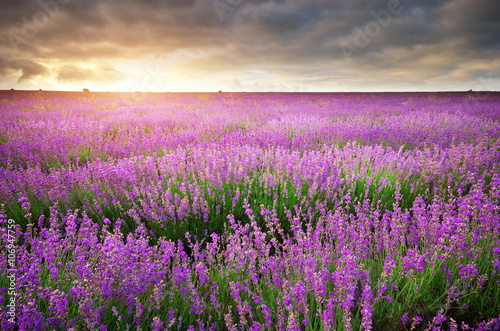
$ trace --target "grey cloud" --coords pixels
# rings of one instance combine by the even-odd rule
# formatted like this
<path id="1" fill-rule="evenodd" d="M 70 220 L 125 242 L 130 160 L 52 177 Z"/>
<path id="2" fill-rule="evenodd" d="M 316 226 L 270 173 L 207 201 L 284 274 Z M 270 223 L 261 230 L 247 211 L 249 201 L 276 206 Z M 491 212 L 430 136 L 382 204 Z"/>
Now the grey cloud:
<path id="1" fill-rule="evenodd" d="M 67 64 L 72 61 L 95 63 L 111 63 L 116 59 L 135 60 L 150 56 L 176 54 L 177 49 L 202 55 L 184 59 L 178 66 L 178 70 L 195 75 L 262 71 L 285 77 L 291 81 L 325 84 L 341 80 L 347 83 L 361 81 L 363 77 L 379 76 L 390 85 L 398 81 L 424 85 L 426 80 L 441 76 L 469 77 L 474 79 L 483 73 L 474 73 L 465 66 L 472 61 L 490 61 L 500 58 L 500 2 L 493 0 L 425 0 L 419 1 L 401 0 L 402 12 L 392 16 L 390 24 L 380 28 L 380 32 L 346 61 L 340 44 L 347 42 L 353 43 L 356 31 L 375 19 L 372 13 L 386 10 L 390 0 L 243 0 L 239 6 L 234 6 L 229 18 L 221 23 L 213 6 L 213 0 L 174 0 L 72 1 L 60 7 L 60 13 L 39 29 L 37 35 L 20 46 L 20 53 L 16 55 L 5 36 L 10 32 L 21 33 L 22 16 L 29 18 L 41 8 L 36 1 L 19 0 L 6 3 L 0 12 L 0 50 L 9 63 L 18 57 L 38 59 L 31 64 L 15 70 L 22 70 L 22 79 L 48 73 L 40 63 L 44 60 L 63 63 L 55 70 L 57 79 L 62 82 L 98 79 L 113 81 L 119 79 L 121 74 L 111 67 L 98 71 Z M 499 71 L 499 67 L 491 67 L 489 71 Z"/>
<path id="2" fill-rule="evenodd" d="M 33 77 L 46 75 L 48 73 L 48 69 L 44 66 L 38 63 L 28 59 L 7 59 L 0 57 L 0 75 L 7 75 L 11 72 L 18 76 L 17 81 L 20 82 L 31 79 Z M 20 75 L 17 73 L 20 72 Z"/>

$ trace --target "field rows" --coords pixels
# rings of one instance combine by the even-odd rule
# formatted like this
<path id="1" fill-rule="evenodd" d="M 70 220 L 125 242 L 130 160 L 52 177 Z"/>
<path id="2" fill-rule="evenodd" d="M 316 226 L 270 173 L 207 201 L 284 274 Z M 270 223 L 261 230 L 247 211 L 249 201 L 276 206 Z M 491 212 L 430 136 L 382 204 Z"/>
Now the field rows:
<path id="1" fill-rule="evenodd" d="M 0 105 L 0 190 L 2 233 L 0 326 L 6 330 L 14 329 L 8 305 L 14 299 L 16 326 L 23 330 L 64 329 L 279 330 L 407 330 L 434 329 L 489 330 L 500 325 L 500 104 L 495 93 L 476 99 L 469 94 L 218 94 L 124 95 L 67 93 L 25 94 L 3 92 Z M 15 296 L 9 293 L 13 273 L 15 281 Z M 15 249 L 15 259 L 9 258 L 10 249 Z"/>

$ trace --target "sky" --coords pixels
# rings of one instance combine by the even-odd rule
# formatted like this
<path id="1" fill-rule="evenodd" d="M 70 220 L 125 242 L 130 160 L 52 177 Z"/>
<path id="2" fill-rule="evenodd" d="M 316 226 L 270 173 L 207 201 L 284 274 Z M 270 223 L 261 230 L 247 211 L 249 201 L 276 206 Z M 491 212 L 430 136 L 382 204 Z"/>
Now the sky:
<path id="1" fill-rule="evenodd" d="M 32 89 L 82 91 L 83 87 L 93 91 L 192 92 L 241 91 L 252 92 L 272 91 L 299 92 L 388 91 L 500 91 L 500 0 L 215 0 L 0 0 L 0 89 Z"/>

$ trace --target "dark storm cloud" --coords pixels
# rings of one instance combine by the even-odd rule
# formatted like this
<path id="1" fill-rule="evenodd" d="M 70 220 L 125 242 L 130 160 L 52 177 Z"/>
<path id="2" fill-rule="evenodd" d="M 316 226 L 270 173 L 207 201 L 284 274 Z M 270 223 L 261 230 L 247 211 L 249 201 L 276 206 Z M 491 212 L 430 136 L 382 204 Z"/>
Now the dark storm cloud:
<path id="1" fill-rule="evenodd" d="M 469 47 L 479 49 L 500 49 L 500 1 L 462 1 L 450 3 L 444 8 L 440 12 L 443 18 L 444 23 L 450 27 L 449 34 L 457 39 L 466 35 Z"/>
<path id="2" fill-rule="evenodd" d="M 30 79 L 34 77 L 44 75 L 48 73 L 48 71 L 46 67 L 28 59 L 6 59 L 0 57 L 0 75 L 3 76 L 7 75 L 11 72 L 19 72 L 17 81 L 20 82 Z"/>
<path id="3" fill-rule="evenodd" d="M 184 59 L 175 67 L 189 76 L 190 69 L 198 75 L 223 74 L 235 76 L 239 73 L 259 72 L 304 84 L 308 82 L 314 88 L 329 87 L 328 83 L 341 80 L 347 84 L 370 81 L 377 75 L 388 84 L 404 83 L 424 86 L 427 80 L 435 80 L 452 88 L 457 76 L 464 80 L 473 80 L 489 72 L 499 72 L 500 43 L 500 2 L 495 0 L 424 0 L 420 1 L 400 0 L 202 0 L 129 0 L 118 1 L 104 0 L 44 0 L 40 1 L 14 0 L 3 3 L 0 13 L 0 55 L 4 60 L 0 64 L 0 75 L 8 70 L 19 70 L 18 78 L 23 80 L 40 75 L 55 74 L 55 78 L 62 82 L 97 79 L 113 81 L 122 77 L 113 67 L 116 60 L 140 60 L 145 57 L 158 55 L 167 56 L 181 50 L 198 55 Z M 73 65 L 71 61 L 107 63 L 111 71 Z M 13 65 L 18 58 L 31 59 L 30 65 Z M 47 70 L 42 64 L 54 63 L 54 71 Z M 45 23 L 42 18 L 44 13 L 48 18 Z M 110 75 L 98 75 L 99 70 Z"/>

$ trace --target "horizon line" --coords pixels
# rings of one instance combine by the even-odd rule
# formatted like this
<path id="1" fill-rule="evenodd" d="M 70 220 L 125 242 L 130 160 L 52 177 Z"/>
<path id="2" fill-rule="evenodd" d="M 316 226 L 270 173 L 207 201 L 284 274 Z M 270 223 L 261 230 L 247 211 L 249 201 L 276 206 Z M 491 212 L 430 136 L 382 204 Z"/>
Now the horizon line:
<path id="1" fill-rule="evenodd" d="M 15 89 L 11 89 L 0 89 L 0 92 L 43 92 L 88 93 L 116 93 L 139 94 L 153 94 L 176 93 L 212 93 L 216 94 L 221 93 L 288 93 L 292 94 L 321 93 L 499 93 L 500 90 L 490 91 L 492 90 L 414 90 L 399 91 L 397 90 L 373 91 L 221 91 L 223 90 L 215 91 L 103 91 L 101 90 L 97 91 L 87 90 L 89 91 L 79 90 L 51 90 L 37 89 L 39 90 Z"/>

